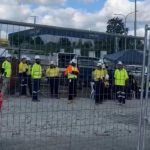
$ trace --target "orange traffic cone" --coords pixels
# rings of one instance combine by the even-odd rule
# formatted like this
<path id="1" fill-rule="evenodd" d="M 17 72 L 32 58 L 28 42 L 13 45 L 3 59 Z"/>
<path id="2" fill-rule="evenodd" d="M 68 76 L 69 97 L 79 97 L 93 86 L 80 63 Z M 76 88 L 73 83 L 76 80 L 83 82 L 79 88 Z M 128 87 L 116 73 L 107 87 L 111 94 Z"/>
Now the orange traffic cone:
<path id="1" fill-rule="evenodd" d="M 2 111 L 2 107 L 3 99 L 3 95 L 4 94 L 0 93 L 0 113 Z"/>

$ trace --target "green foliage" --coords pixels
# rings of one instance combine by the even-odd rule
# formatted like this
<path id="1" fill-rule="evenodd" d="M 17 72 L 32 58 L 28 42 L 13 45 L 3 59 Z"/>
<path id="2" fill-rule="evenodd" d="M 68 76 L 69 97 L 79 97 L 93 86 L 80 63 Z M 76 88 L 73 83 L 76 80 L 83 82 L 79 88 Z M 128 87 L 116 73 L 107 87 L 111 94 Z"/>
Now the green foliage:
<path id="1" fill-rule="evenodd" d="M 124 34 L 125 30 L 123 20 L 118 18 L 119 17 L 115 17 L 113 18 L 109 20 L 108 19 L 107 26 L 107 31 L 105 32 L 111 33 Z"/>

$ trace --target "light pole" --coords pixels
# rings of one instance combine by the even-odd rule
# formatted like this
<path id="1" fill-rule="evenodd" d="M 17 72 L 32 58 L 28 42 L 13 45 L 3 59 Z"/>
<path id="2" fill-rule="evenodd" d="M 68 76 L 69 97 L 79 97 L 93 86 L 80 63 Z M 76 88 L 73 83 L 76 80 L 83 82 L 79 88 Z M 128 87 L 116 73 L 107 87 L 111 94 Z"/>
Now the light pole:
<path id="1" fill-rule="evenodd" d="M 130 15 L 135 13 L 136 12 L 131 12 L 126 15 L 122 14 L 113 14 L 115 15 L 119 15 L 124 17 L 124 32 L 126 36 L 127 34 L 126 27 L 127 21 L 127 17 Z"/>
<path id="2" fill-rule="evenodd" d="M 135 50 L 137 47 L 136 46 L 137 42 L 136 39 L 136 35 L 137 21 L 137 0 L 135 0 L 135 16 L 134 29 L 134 33 L 135 39 L 134 46 Z"/>
<path id="3" fill-rule="evenodd" d="M 119 15 L 124 17 L 124 34 L 127 35 L 127 25 L 126 24 L 127 24 L 127 17 L 132 14 L 134 14 L 135 12 L 130 12 L 130 13 L 128 13 L 127 15 L 124 15 L 124 14 L 114 14 L 114 15 Z M 125 37 L 125 50 L 126 50 L 126 37 Z M 135 42 L 136 43 L 136 42 Z M 136 44 L 135 44 L 136 45 Z"/>

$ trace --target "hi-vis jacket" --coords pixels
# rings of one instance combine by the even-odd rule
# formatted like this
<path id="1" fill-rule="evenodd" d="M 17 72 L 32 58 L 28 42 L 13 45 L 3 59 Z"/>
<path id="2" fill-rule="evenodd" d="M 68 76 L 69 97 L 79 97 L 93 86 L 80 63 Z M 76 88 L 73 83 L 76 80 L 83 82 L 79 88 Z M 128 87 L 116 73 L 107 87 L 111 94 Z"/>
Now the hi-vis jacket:
<path id="1" fill-rule="evenodd" d="M 31 75 L 32 79 L 41 79 L 42 75 L 42 69 L 40 64 L 34 63 L 33 67 L 32 65 Z"/>
<path id="2" fill-rule="evenodd" d="M 105 73 L 104 69 L 95 69 L 93 72 L 93 77 L 94 81 L 104 80 L 104 79 L 106 75 L 106 71 Z"/>
<path id="3" fill-rule="evenodd" d="M 28 69 L 28 65 L 25 63 L 20 62 L 19 67 L 19 73 L 23 73 L 27 72 Z"/>
<path id="4" fill-rule="evenodd" d="M 50 68 L 50 67 L 46 69 L 46 77 L 58 77 L 59 75 L 59 68 L 58 67 Z"/>
<path id="5" fill-rule="evenodd" d="M 77 79 L 77 77 L 79 73 L 79 71 L 77 67 L 72 67 L 74 66 L 70 65 L 66 68 L 65 73 L 65 77 L 66 75 L 68 79 Z"/>
<path id="6" fill-rule="evenodd" d="M 128 74 L 126 70 L 127 69 L 122 68 L 124 69 L 118 70 L 120 69 L 116 69 L 114 75 L 115 81 L 115 85 L 124 86 L 125 86 L 126 82 L 126 81 L 128 78 Z"/>
<path id="7" fill-rule="evenodd" d="M 4 73 L 3 73 L 5 77 L 10 78 L 11 76 L 12 71 L 11 67 L 11 63 L 9 61 L 5 60 L 2 65 L 2 69 L 4 69 Z"/>

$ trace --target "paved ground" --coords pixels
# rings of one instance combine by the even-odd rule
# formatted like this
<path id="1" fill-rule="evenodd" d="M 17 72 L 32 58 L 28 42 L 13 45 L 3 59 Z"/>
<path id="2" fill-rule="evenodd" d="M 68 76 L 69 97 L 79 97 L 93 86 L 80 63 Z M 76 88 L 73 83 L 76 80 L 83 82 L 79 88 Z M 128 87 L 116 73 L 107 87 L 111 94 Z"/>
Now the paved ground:
<path id="1" fill-rule="evenodd" d="M 67 99 L 50 99 L 46 98 L 37 103 L 31 102 L 31 98 L 20 98 L 10 97 L 8 101 L 4 101 L 3 111 L 2 111 L 0 119 L 0 150 L 67 150 L 136 150 L 138 138 L 138 130 L 140 107 L 140 101 L 138 100 L 127 101 L 127 104 L 123 106 L 119 106 L 113 101 L 107 101 L 100 105 L 95 105 L 93 100 L 81 98 L 77 98 L 75 104 L 67 104 Z M 150 125 L 148 121 L 146 128 L 146 150 L 150 150 L 150 145 L 148 141 L 150 140 Z"/>

